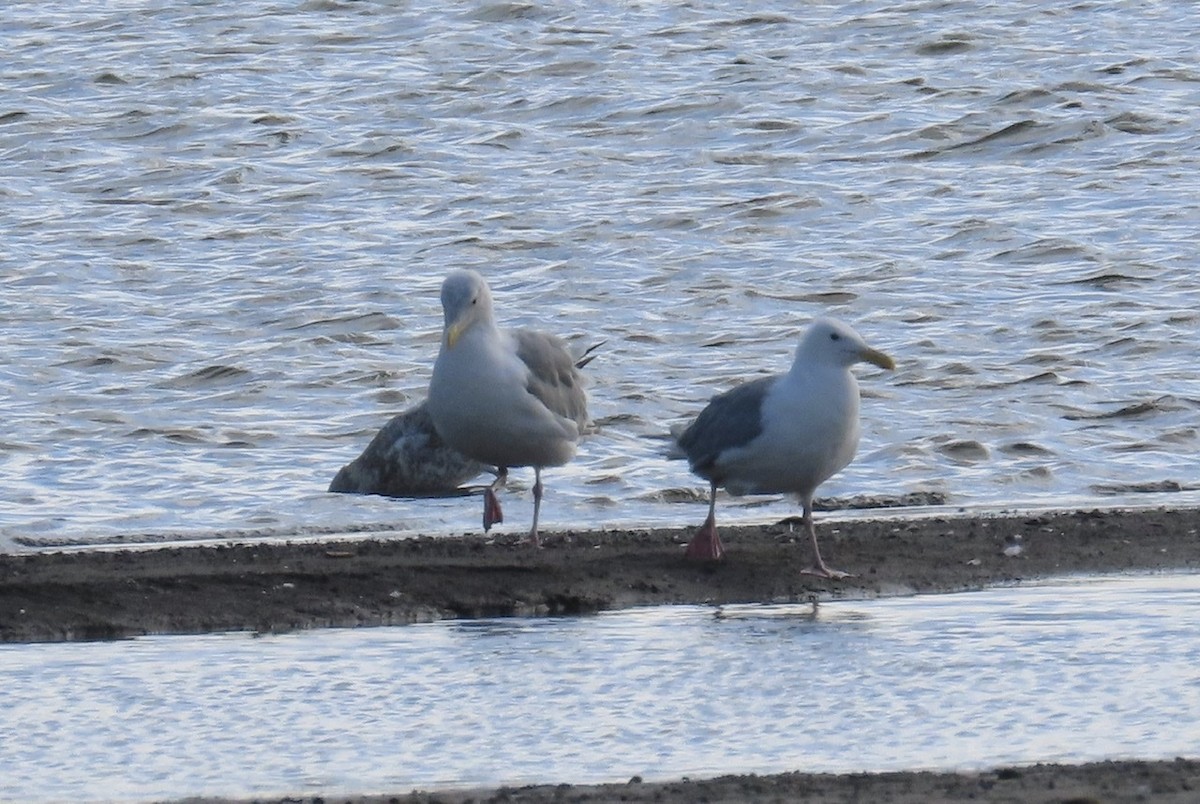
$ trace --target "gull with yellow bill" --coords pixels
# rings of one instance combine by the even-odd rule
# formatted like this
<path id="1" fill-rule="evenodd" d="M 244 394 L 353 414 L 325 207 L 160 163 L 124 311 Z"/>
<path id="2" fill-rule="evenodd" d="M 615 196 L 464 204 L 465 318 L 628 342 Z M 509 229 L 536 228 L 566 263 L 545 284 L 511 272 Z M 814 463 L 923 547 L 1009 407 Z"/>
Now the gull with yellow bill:
<path id="1" fill-rule="evenodd" d="M 485 490 L 483 525 L 486 530 L 504 518 L 495 491 L 505 483 L 509 467 L 533 466 L 535 474 L 533 518 L 528 540 L 538 545 L 538 522 L 543 492 L 541 472 L 544 467 L 563 465 L 573 458 L 582 428 L 587 424 L 586 396 L 579 368 L 564 342 L 555 336 L 528 329 L 501 330 L 495 321 L 491 292 L 481 274 L 471 270 L 455 270 L 444 281 L 440 292 L 444 318 L 443 338 L 430 383 L 427 408 L 438 433 L 447 445 L 472 459 L 498 467 L 497 480 Z"/>
<path id="2" fill-rule="evenodd" d="M 687 546 L 686 556 L 698 560 L 718 560 L 725 554 L 715 523 L 716 490 L 722 486 L 732 494 L 794 493 L 799 497 L 815 560 L 807 573 L 835 580 L 850 575 L 827 567 L 820 554 L 812 513 L 813 495 L 820 485 L 851 462 L 859 440 L 859 388 L 849 367 L 863 361 L 891 371 L 895 367 L 892 358 L 868 345 L 852 328 L 841 322 L 823 317 L 813 322 L 802 337 L 789 372 L 749 381 L 713 398 L 694 421 L 676 439 L 681 456 L 686 457 L 693 472 L 711 483 L 708 517 Z"/>

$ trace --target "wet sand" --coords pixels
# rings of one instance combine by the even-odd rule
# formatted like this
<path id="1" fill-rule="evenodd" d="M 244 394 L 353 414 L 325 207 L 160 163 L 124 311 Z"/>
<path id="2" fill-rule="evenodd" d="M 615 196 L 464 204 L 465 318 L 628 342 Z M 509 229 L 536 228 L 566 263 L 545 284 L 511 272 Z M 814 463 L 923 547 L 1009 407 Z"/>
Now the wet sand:
<path id="1" fill-rule="evenodd" d="M 835 582 L 800 574 L 811 558 L 807 540 L 784 525 L 722 529 L 729 556 L 716 565 L 685 562 L 682 552 L 691 530 L 572 532 L 545 535 L 543 549 L 532 549 L 515 537 L 486 538 L 479 536 L 336 540 L 123 550 L 113 549 L 0 556 L 0 642 L 114 639 L 149 634 L 250 630 L 276 632 L 315 627 L 388 625 L 446 618 L 521 615 L 569 615 L 646 605 L 856 598 L 967 590 L 1062 574 L 1200 567 L 1200 510 L 1149 510 L 1141 511 L 1092 511 L 982 516 L 951 515 L 906 519 L 889 516 L 824 522 L 818 529 L 828 563 L 858 576 Z M 1004 554 L 1014 537 L 1020 537 L 1020 555 Z"/>
<path id="2" fill-rule="evenodd" d="M 1166 762 L 1140 762 L 1130 761 L 1091 763 L 1076 766 L 1045 764 L 960 774 L 920 772 L 845 775 L 789 773 L 768 776 L 732 775 L 709 780 L 645 783 L 635 780 L 626 783 L 589 786 L 549 785 L 494 790 L 421 793 L 387 797 L 331 798 L 327 801 L 349 801 L 365 804 L 498 804 L 502 802 L 541 804 L 573 802 L 640 802 L 734 804 L 749 802 L 804 802 L 808 804 L 947 804 L 951 802 L 990 802 L 1010 804 L 1193 804 L 1200 799 L 1200 761 L 1178 759 Z"/>
<path id="3" fill-rule="evenodd" d="M 97 550 L 0 556 L 0 642 L 116 639 L 146 634 L 249 630 L 275 632 L 317 627 L 397 624 L 446 618 L 521 615 L 572 615 L 642 605 L 803 601 L 961 591 L 1067 574 L 1200 568 L 1200 509 L 1060 512 L 1011 515 L 947 515 L 824 520 L 818 528 L 828 563 L 858 576 L 834 582 L 800 574 L 810 559 L 808 542 L 785 524 L 722 529 L 729 555 L 719 564 L 689 564 L 682 555 L 690 529 L 547 533 L 539 551 L 508 537 L 378 538 L 124 550 Z M 1125 762 L 996 770 L 980 774 L 781 775 L 724 777 L 718 780 L 591 787 L 549 786 L 485 792 L 400 796 L 399 801 L 816 801 L 1200 801 L 1200 765 L 1192 761 L 1149 763 Z"/>

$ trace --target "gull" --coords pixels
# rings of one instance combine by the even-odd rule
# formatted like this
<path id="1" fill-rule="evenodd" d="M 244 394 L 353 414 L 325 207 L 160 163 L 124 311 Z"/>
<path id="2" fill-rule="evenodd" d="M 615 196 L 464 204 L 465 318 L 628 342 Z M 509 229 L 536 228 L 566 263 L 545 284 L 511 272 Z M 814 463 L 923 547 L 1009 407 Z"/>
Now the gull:
<path id="1" fill-rule="evenodd" d="M 538 523 L 543 492 L 542 468 L 562 465 L 573 459 L 582 428 L 587 424 L 586 398 L 581 375 L 564 341 L 552 335 L 528 329 L 501 330 L 496 323 L 491 293 L 483 277 L 473 270 L 455 270 L 443 282 L 441 294 L 445 328 L 428 391 L 427 408 L 437 431 L 446 444 L 470 458 L 497 467 L 497 478 L 485 491 L 483 522 L 485 532 L 503 517 L 495 490 L 505 484 L 509 467 L 533 466 L 535 474 L 533 519 L 528 540 L 538 546 Z"/>
<path id="2" fill-rule="evenodd" d="M 713 398 L 676 441 L 694 473 L 710 482 L 709 515 L 686 549 L 687 558 L 716 561 L 725 554 L 715 523 L 716 490 L 723 485 L 731 494 L 796 493 L 803 507 L 802 521 L 810 536 L 815 562 L 805 573 L 838 580 L 850 575 L 827 567 L 820 554 L 812 513 L 813 494 L 823 482 L 851 463 L 859 438 L 859 389 L 850 367 L 864 361 L 891 371 L 895 366 L 891 357 L 871 347 L 849 326 L 831 318 L 816 319 L 804 333 L 789 372 L 749 381 Z"/>
<path id="3" fill-rule="evenodd" d="M 329 487 L 329 492 L 375 494 L 393 497 L 438 496 L 465 493 L 462 484 L 491 468 L 445 445 L 436 432 L 425 402 L 417 405 L 395 416 L 379 431 L 360 455 L 336 474 Z"/>

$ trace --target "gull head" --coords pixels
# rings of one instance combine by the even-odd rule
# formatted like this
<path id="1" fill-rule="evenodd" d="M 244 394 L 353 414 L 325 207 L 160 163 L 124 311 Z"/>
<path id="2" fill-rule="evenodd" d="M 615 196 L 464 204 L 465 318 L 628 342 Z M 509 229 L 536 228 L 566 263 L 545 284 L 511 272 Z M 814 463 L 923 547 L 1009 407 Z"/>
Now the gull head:
<path id="1" fill-rule="evenodd" d="M 441 300 L 444 318 L 444 335 L 446 345 L 452 348 L 463 334 L 475 324 L 492 320 L 492 298 L 486 282 L 478 272 L 464 269 L 452 271 L 444 281 L 441 290 Z"/>
<path id="2" fill-rule="evenodd" d="M 848 367 L 859 362 L 867 362 L 887 370 L 893 370 L 896 365 L 890 356 L 869 346 L 858 333 L 845 323 L 831 318 L 819 318 L 812 323 L 804 334 L 797 352 L 796 362 L 830 364 Z"/>

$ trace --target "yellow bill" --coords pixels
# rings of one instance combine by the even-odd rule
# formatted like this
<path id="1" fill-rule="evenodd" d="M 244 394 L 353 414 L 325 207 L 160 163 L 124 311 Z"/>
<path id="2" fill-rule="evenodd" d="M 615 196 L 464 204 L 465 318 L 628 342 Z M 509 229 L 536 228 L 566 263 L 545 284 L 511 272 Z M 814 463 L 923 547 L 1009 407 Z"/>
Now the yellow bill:
<path id="1" fill-rule="evenodd" d="M 882 369 L 891 370 L 895 370 L 895 362 L 890 356 L 873 348 L 868 347 L 861 352 L 861 356 L 863 360 L 877 366 Z"/>
<path id="2" fill-rule="evenodd" d="M 446 329 L 446 337 L 448 346 L 453 347 L 466 329 L 468 328 L 469 322 L 460 318 L 449 325 Z"/>

